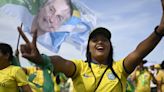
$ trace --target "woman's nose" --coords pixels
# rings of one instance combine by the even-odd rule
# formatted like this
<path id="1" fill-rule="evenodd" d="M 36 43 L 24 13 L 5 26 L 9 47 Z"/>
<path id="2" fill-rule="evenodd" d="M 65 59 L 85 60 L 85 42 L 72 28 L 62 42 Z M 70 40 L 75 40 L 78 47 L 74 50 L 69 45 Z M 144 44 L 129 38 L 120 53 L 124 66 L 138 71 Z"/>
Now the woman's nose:
<path id="1" fill-rule="evenodd" d="M 56 20 L 57 17 L 56 12 L 54 9 L 53 12 L 49 13 L 49 22 L 52 23 Z"/>
<path id="2" fill-rule="evenodd" d="M 55 22 L 55 24 L 59 22 L 58 16 L 54 15 L 53 15 L 49 17 L 49 22 L 54 24 Z"/>
<path id="3" fill-rule="evenodd" d="M 98 43 L 103 43 L 103 41 L 102 40 L 98 40 L 97 44 Z"/>

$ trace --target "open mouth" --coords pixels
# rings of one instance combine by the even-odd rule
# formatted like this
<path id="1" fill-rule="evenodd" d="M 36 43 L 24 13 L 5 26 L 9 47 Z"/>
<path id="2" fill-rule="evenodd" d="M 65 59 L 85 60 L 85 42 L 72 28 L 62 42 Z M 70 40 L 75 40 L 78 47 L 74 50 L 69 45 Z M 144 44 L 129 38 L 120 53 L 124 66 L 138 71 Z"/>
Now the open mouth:
<path id="1" fill-rule="evenodd" d="M 100 51 L 104 51 L 105 48 L 102 46 L 98 46 L 97 45 L 96 50 Z"/>

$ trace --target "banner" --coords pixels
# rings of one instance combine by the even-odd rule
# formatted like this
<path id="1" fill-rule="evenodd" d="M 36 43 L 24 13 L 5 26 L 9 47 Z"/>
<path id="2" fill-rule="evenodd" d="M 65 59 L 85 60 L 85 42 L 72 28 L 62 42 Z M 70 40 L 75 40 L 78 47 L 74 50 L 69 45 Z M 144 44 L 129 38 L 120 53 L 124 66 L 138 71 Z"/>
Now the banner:
<path id="1" fill-rule="evenodd" d="M 59 51 L 60 47 L 63 42 L 67 42 L 73 45 L 74 46 L 79 50 L 83 51 L 84 50 L 87 43 L 87 39 L 90 32 L 93 29 L 96 24 L 96 17 L 92 10 L 90 9 L 83 3 L 78 0 L 27 0 L 0 0 L 0 12 L 8 15 L 11 16 L 15 17 L 23 23 L 23 25 L 24 31 L 32 35 L 35 30 L 37 29 L 38 33 L 38 37 L 37 41 L 46 48 L 56 53 Z"/>

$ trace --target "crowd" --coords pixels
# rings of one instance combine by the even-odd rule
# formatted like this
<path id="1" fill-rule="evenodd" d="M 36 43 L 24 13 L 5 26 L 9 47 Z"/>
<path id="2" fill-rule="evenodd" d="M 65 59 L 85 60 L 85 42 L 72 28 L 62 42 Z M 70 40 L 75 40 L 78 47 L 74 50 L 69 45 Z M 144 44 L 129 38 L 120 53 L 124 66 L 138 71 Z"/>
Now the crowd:
<path id="1" fill-rule="evenodd" d="M 90 33 L 86 50 L 86 60 L 76 59 L 68 60 L 62 57 L 57 55 L 49 56 L 40 53 L 37 47 L 37 42 L 36 44 L 38 33 L 37 35 L 38 29 L 33 30 L 33 38 L 31 43 L 24 33 L 21 27 L 18 27 L 18 31 L 26 43 L 20 45 L 20 49 L 22 56 L 31 62 L 35 64 L 34 66 L 30 67 L 22 67 L 19 63 L 19 55 L 14 56 L 13 51 L 10 45 L 6 43 L 1 42 L 0 45 L 0 92 L 127 92 L 149 92 L 153 91 L 158 92 L 164 92 L 164 62 L 158 65 L 154 65 L 147 67 L 143 65 L 148 61 L 144 60 L 144 59 L 157 45 L 160 41 L 164 35 L 164 12 L 162 18 L 160 23 L 149 36 L 138 44 L 136 48 L 130 53 L 128 55 L 117 61 L 113 60 L 113 48 L 111 40 L 111 32 L 107 29 L 103 27 L 99 27 L 95 29 Z M 161 0 L 162 10 L 164 11 L 164 0 Z M 155 86 L 151 88 L 151 80 Z"/>

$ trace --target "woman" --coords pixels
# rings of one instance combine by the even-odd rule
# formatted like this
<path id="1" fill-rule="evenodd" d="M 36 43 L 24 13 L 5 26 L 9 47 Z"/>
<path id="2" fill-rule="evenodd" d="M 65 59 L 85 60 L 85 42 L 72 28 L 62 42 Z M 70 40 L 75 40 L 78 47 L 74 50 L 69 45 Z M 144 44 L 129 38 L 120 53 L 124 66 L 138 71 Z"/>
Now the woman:
<path id="1" fill-rule="evenodd" d="M 157 82 L 157 92 L 164 92 L 164 61 L 162 61 L 161 66 L 160 64 L 161 68 L 156 76 Z"/>
<path id="2" fill-rule="evenodd" d="M 42 65 L 47 65 L 48 62 L 53 64 L 54 68 L 54 73 L 59 72 L 63 72 L 67 77 L 71 77 L 73 79 L 74 91 L 77 92 L 108 92 L 125 92 L 126 88 L 126 79 L 127 77 L 143 59 L 146 56 L 151 52 L 162 38 L 164 34 L 164 15 L 159 26 L 155 28 L 155 31 L 146 39 L 140 43 L 137 47 L 137 48 L 124 58 L 116 62 L 113 59 L 113 49 L 111 41 L 111 33 L 105 28 L 100 27 L 96 29 L 91 33 L 89 37 L 86 56 L 87 58 L 86 62 L 83 62 L 83 60 L 69 60 L 65 59 L 60 56 L 51 56 L 41 55 L 38 50 L 36 44 L 37 32 L 36 30 L 33 36 L 33 41 L 31 42 L 28 40 L 22 31 L 20 27 L 18 27 L 18 30 L 27 44 L 21 45 L 21 50 L 22 56 L 28 59 L 37 64 Z M 162 1 L 163 11 L 164 9 L 164 0 L 160 0 Z"/>
<path id="3" fill-rule="evenodd" d="M 20 67 L 11 65 L 13 58 L 13 52 L 11 46 L 5 43 L 0 43 L 0 92 L 19 92 L 19 88 L 20 89 L 24 92 L 32 92 L 30 86 L 29 88 L 28 82 L 26 78 L 26 76 L 22 69 Z"/>
<path id="4" fill-rule="evenodd" d="M 150 88 L 151 79 L 155 85 L 156 84 L 156 80 L 153 74 L 149 71 L 148 72 L 148 67 L 145 67 L 144 64 L 147 63 L 147 60 L 144 60 L 140 63 L 141 64 L 137 66 L 133 76 L 133 79 L 132 80 L 136 82 L 136 85 L 135 92 L 151 92 L 151 86 Z"/>

